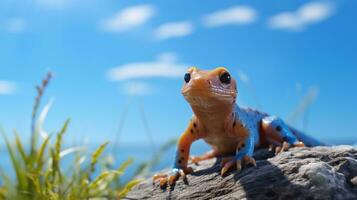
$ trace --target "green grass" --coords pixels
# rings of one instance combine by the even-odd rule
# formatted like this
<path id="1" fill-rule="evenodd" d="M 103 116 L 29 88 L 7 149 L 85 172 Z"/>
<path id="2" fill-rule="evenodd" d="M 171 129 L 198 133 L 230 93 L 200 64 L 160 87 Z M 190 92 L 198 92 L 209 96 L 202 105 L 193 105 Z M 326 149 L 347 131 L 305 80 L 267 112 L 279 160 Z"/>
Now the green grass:
<path id="1" fill-rule="evenodd" d="M 62 150 L 62 140 L 69 124 L 69 119 L 64 124 L 61 130 L 57 133 L 55 137 L 49 136 L 41 141 L 39 145 L 27 152 L 19 136 L 15 135 L 15 141 L 10 142 L 3 130 L 0 130 L 6 144 L 7 148 L 15 174 L 15 178 L 8 177 L 7 171 L 0 169 L 0 174 L 3 184 L 0 188 L 0 199 L 88 199 L 101 197 L 111 199 L 116 199 L 124 197 L 129 190 L 140 181 L 135 179 L 125 184 L 120 184 L 119 178 L 132 163 L 132 159 L 128 160 L 115 169 L 110 169 L 109 164 L 105 160 L 102 154 L 108 143 L 105 143 L 98 147 L 88 158 L 76 148 L 75 147 Z M 63 171 L 61 163 L 62 158 L 66 155 L 66 152 L 75 153 L 75 158 L 69 166 L 67 171 Z"/>
<path id="2" fill-rule="evenodd" d="M 37 95 L 34 106 L 32 116 L 32 128 L 30 141 L 28 142 L 29 146 L 25 146 L 18 133 L 14 130 L 14 139 L 10 140 L 1 126 L 0 131 L 5 143 L 12 165 L 12 169 L 0 169 L 0 176 L 2 185 L 0 185 L 0 199 L 19 199 L 23 200 L 32 199 L 46 200 L 69 199 L 92 199 L 96 198 L 111 199 L 119 199 L 124 197 L 131 188 L 137 184 L 140 180 L 135 178 L 123 184 L 120 178 L 133 161 L 132 158 L 126 161 L 116 168 L 112 167 L 103 154 L 108 143 L 101 144 L 94 152 L 90 153 L 86 152 L 85 148 L 79 147 L 72 147 L 64 149 L 62 143 L 70 123 L 70 119 L 65 121 L 58 133 L 50 135 L 41 132 L 42 128 L 42 124 L 50 106 L 46 105 L 40 115 L 39 119 L 37 119 L 38 111 L 44 91 L 52 77 L 49 73 L 39 86 L 37 86 Z M 62 162 L 64 157 L 71 154 L 74 159 L 65 170 Z M 15 177 L 9 177 L 9 170 L 14 170 Z"/>

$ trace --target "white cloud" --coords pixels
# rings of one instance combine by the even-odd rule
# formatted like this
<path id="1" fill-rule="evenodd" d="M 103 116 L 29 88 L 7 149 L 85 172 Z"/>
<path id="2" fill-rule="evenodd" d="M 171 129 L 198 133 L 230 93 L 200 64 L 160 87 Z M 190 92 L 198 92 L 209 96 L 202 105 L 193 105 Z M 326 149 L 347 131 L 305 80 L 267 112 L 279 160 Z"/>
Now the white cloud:
<path id="1" fill-rule="evenodd" d="M 16 84 L 14 82 L 8 81 L 0 80 L 0 95 L 3 95 L 12 94 L 16 92 Z"/>
<path id="2" fill-rule="evenodd" d="M 297 10 L 293 12 L 284 12 L 271 17 L 268 21 L 269 26 L 274 29 L 283 29 L 293 31 L 301 31 L 305 29 L 309 25 L 320 22 L 326 19 L 332 15 L 334 11 L 334 7 L 331 3 L 315 2 L 311 2 L 313 3 L 308 3 L 302 6 Z"/>
<path id="3" fill-rule="evenodd" d="M 13 19 L 9 19 L 6 23 L 6 27 L 5 27 L 8 32 L 13 33 L 19 33 L 23 32 L 26 28 L 26 20 L 22 18 L 11 18 Z"/>
<path id="4" fill-rule="evenodd" d="M 150 5 L 135 5 L 137 6 L 128 7 L 123 9 L 118 12 L 113 16 L 107 19 L 102 22 L 102 28 L 107 31 L 112 32 L 121 32 L 126 31 L 139 26 L 145 23 L 154 15 L 155 11 L 154 7 Z"/>
<path id="5" fill-rule="evenodd" d="M 167 23 L 163 24 L 156 29 L 155 34 L 156 38 L 162 40 L 177 37 L 181 37 L 189 35 L 193 32 L 194 28 L 192 23 L 188 21 L 183 21 L 181 22 L 175 22 Z"/>
<path id="6" fill-rule="evenodd" d="M 205 26 L 210 27 L 215 27 L 219 26 L 232 24 L 241 25 L 253 23 L 257 18 L 257 13 L 255 9 L 251 7 L 247 6 L 235 6 L 227 9 L 218 11 L 207 15 L 203 17 L 203 22 Z"/>
<path id="7" fill-rule="evenodd" d="M 127 82 L 129 83 L 125 83 L 122 88 L 124 93 L 130 95 L 149 95 L 149 94 L 153 93 L 154 90 L 152 86 L 149 84 L 142 82 Z"/>
<path id="8" fill-rule="evenodd" d="M 170 78 L 175 78 L 182 77 L 186 70 L 189 65 L 177 63 L 176 59 L 176 55 L 172 53 L 165 53 L 159 55 L 155 61 L 143 62 L 130 63 L 119 66 L 108 70 L 107 75 L 108 79 L 114 81 L 118 81 L 134 79 L 145 78 L 155 77 Z"/>

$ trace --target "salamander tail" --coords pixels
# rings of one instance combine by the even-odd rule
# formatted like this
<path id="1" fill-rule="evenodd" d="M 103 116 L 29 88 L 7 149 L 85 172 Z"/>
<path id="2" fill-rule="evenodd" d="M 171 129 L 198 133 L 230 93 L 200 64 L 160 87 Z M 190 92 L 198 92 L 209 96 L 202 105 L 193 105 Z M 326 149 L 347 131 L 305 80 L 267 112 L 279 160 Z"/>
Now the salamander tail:
<path id="1" fill-rule="evenodd" d="M 301 132 L 294 128 L 290 127 L 291 130 L 295 136 L 307 146 L 309 147 L 320 146 L 326 146 L 328 145 L 324 143 L 306 134 Z"/>

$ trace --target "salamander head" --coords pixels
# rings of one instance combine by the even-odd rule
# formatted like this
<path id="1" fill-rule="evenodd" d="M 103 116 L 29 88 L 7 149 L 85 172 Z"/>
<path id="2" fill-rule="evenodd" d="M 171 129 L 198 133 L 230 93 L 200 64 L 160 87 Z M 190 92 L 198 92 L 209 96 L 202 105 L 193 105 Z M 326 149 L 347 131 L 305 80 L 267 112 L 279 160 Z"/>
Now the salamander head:
<path id="1" fill-rule="evenodd" d="M 231 76 L 227 69 L 220 67 L 210 71 L 199 70 L 199 69 L 195 67 L 190 67 L 184 77 L 184 84 L 182 88 L 182 93 L 185 98 L 190 104 L 193 107 L 205 109 L 214 107 L 219 108 L 223 106 L 231 106 L 235 104 L 237 94 L 236 81 Z"/>

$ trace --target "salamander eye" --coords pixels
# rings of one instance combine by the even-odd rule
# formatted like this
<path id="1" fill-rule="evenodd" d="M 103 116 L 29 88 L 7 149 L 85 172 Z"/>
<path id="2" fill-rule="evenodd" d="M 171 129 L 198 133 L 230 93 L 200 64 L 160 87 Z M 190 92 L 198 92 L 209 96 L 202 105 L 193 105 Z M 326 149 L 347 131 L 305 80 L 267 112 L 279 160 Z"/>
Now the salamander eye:
<path id="1" fill-rule="evenodd" d="M 280 132 L 282 130 L 281 126 L 277 126 L 276 129 L 277 132 Z"/>
<path id="2" fill-rule="evenodd" d="M 190 80 L 191 78 L 191 77 L 190 73 L 186 73 L 184 76 L 184 79 L 187 84 Z"/>
<path id="3" fill-rule="evenodd" d="M 231 77 L 229 73 L 227 72 L 225 72 L 221 74 L 219 78 L 222 83 L 226 84 L 230 84 L 231 80 Z"/>

